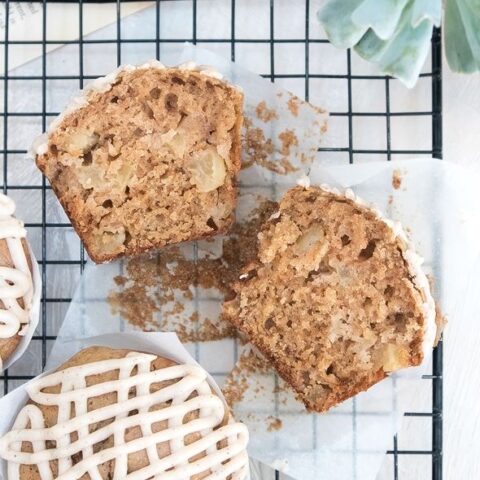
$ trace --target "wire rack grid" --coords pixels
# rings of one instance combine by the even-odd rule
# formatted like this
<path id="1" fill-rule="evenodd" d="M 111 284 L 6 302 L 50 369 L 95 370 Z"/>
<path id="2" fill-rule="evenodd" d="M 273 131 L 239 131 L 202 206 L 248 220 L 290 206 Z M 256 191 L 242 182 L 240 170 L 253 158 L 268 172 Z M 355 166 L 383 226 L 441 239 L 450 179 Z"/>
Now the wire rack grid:
<path id="1" fill-rule="evenodd" d="M 103 48 L 111 52 L 113 66 L 129 61 L 132 49 L 148 48 L 152 56 L 165 61 L 170 46 L 178 46 L 187 41 L 220 51 L 230 56 L 232 61 L 248 62 L 250 58 L 259 56 L 263 59 L 254 67 L 261 75 L 314 102 L 324 96 L 332 82 L 344 85 L 341 98 L 337 96 L 329 107 L 331 114 L 331 128 L 343 123 L 348 134 L 336 143 L 319 147 L 319 158 L 332 162 L 362 162 L 380 158 L 390 161 L 407 156 L 427 156 L 442 157 L 442 99 L 441 32 L 436 28 L 432 38 L 431 58 L 413 95 L 421 96 L 423 108 L 414 106 L 398 81 L 385 77 L 365 68 L 350 51 L 334 51 L 318 27 L 315 17 L 319 2 L 312 0 L 297 2 L 294 7 L 297 17 L 286 24 L 282 19 L 290 2 L 283 0 L 231 0 L 218 3 L 223 13 L 221 27 L 208 31 L 198 21 L 205 4 L 216 3 L 209 0 L 158 0 L 151 2 L 151 22 L 142 38 L 129 36 L 123 29 L 122 12 L 126 2 L 112 2 L 112 19 L 114 27 L 107 36 L 84 36 L 84 26 L 88 19 L 90 2 L 81 0 L 76 3 L 78 40 L 49 39 L 49 17 L 54 1 L 28 2 L 28 8 L 40 12 L 41 36 L 36 40 L 11 38 L 12 21 L 21 3 L 5 0 L 3 21 L 4 35 L 0 40 L 4 74 L 0 78 L 0 87 L 3 91 L 0 116 L 3 130 L 0 158 L 3 162 L 3 191 L 13 196 L 20 205 L 23 198 L 35 199 L 39 207 L 39 216 L 26 223 L 41 270 L 43 283 L 41 320 L 26 357 L 39 359 L 38 368 L 43 368 L 56 332 L 70 301 L 75 281 L 71 282 L 72 288 L 57 291 L 49 287 L 56 269 L 63 269 L 63 274 L 75 279 L 82 273 L 86 257 L 81 245 L 70 258 L 57 258 L 49 245 L 51 234 L 63 231 L 73 232 L 66 218 L 51 216 L 49 208 L 53 198 L 51 190 L 45 179 L 17 181 L 12 173 L 25 167 L 24 159 L 28 146 L 21 129 L 29 121 L 34 122 L 39 133 L 45 130 L 50 120 L 58 114 L 58 109 L 52 109 L 49 99 L 57 82 L 68 82 L 82 88 L 85 82 L 107 72 L 93 72 L 89 60 L 92 48 Z M 406 417 L 431 421 L 431 447 L 426 449 L 401 449 L 399 438 L 395 437 L 387 454 L 391 459 L 391 478 L 402 479 L 401 461 L 421 456 L 429 459 L 432 480 L 442 479 L 442 386 L 443 348 L 441 340 L 434 352 L 432 374 L 424 377 L 426 382 L 431 382 L 432 399 L 430 411 L 406 412 Z M 25 74 L 9 71 L 15 48 L 37 47 L 40 60 L 37 72 Z M 73 73 L 52 71 L 47 54 L 51 47 L 62 45 L 73 48 L 68 55 L 77 55 L 78 70 Z M 12 99 L 12 92 L 19 81 L 38 93 L 37 108 L 17 110 Z M 26 370 L 20 362 L 0 377 L 5 393 L 39 373 Z M 429 128 L 418 128 L 410 142 L 399 145 L 396 139 L 397 131 L 419 119 Z M 180 5 L 190 17 L 183 17 L 186 27 L 179 35 L 169 24 Z M 362 91 L 372 88 L 380 91 L 381 107 L 376 102 L 373 109 L 361 101 Z M 255 17 L 259 34 L 245 33 L 244 24 L 251 23 L 250 12 L 261 4 L 261 14 Z M 298 70 L 279 68 L 278 58 L 288 56 Z M 374 127 L 379 135 L 365 135 L 365 125 Z M 330 60 L 324 64 L 318 59 L 327 48 Z M 416 142 L 419 136 L 428 140 L 427 145 Z"/>

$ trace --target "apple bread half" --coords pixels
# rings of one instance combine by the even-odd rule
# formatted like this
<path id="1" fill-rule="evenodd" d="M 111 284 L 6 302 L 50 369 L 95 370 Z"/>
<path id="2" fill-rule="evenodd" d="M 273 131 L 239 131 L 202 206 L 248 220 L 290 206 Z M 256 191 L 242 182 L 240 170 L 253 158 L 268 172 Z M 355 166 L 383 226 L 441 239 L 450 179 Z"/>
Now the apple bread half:
<path id="1" fill-rule="evenodd" d="M 383 218 L 378 212 L 356 199 L 350 190 L 345 196 L 331 190 L 317 187 L 305 188 L 298 186 L 288 191 L 280 202 L 279 209 L 263 226 L 258 236 L 258 259 L 247 266 L 234 286 L 235 296 L 224 304 L 224 317 L 239 329 L 273 364 L 281 377 L 290 384 L 309 410 L 321 412 L 368 388 L 395 370 L 420 364 L 426 351 L 432 347 L 435 336 L 435 307 L 426 277 L 420 268 L 421 260 L 413 251 L 401 227 Z"/>
<path id="2" fill-rule="evenodd" d="M 175 68 L 167 68 L 155 61 L 139 67 L 126 66 L 93 82 L 51 126 L 47 135 L 35 142 L 34 151 L 38 167 L 45 174 L 92 259 L 98 263 L 184 241 L 199 239 L 226 232 L 233 222 L 236 197 L 235 177 L 240 168 L 240 132 L 243 116 L 243 95 L 241 91 L 220 78 L 216 72 L 189 64 Z"/>

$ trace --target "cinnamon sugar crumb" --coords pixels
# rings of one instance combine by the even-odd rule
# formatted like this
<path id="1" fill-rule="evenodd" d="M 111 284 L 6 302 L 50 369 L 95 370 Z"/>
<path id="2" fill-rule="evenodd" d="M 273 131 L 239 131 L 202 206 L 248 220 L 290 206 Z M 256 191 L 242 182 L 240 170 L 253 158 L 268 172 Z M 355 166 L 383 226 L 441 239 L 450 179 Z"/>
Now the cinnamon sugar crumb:
<path id="1" fill-rule="evenodd" d="M 249 377 L 255 373 L 268 373 L 273 371 L 271 365 L 269 365 L 266 359 L 257 355 L 252 351 L 248 351 L 243 353 L 230 373 L 225 382 L 222 392 L 229 407 L 232 408 L 244 399 L 244 396 L 249 387 Z"/>
<path id="2" fill-rule="evenodd" d="M 230 374 L 229 378 L 227 380 L 225 385 L 222 390 L 225 400 L 230 408 L 233 408 L 234 405 L 243 400 L 244 395 L 248 388 L 247 378 L 243 376 L 236 379 L 237 380 L 232 380 L 237 373 L 237 367 L 235 367 Z"/>
<path id="3" fill-rule="evenodd" d="M 283 423 L 281 419 L 271 416 L 270 415 L 267 419 L 269 423 L 267 427 L 267 431 L 269 432 L 276 431 L 280 430 L 283 426 Z"/>
<path id="4" fill-rule="evenodd" d="M 290 152 L 291 147 L 298 144 L 298 140 L 292 130 L 286 130 L 279 134 L 279 138 L 282 142 L 282 146 L 277 150 L 271 139 L 266 137 L 264 131 L 260 128 L 254 127 L 250 119 L 245 119 L 244 124 L 245 129 L 242 141 L 242 149 L 244 153 L 244 157 L 242 160 L 242 169 L 250 168 L 254 163 L 273 172 L 284 175 L 293 172 L 297 170 L 286 157 Z M 278 161 L 273 161 L 274 153 L 282 154 L 282 158 Z"/>
<path id="5" fill-rule="evenodd" d="M 293 146 L 298 146 L 298 139 L 293 130 L 287 129 L 278 135 L 278 136 L 282 143 L 281 152 L 282 155 L 286 156 L 290 155 L 292 145 Z"/>
<path id="6" fill-rule="evenodd" d="M 184 303 L 193 300 L 195 287 L 201 287 L 205 289 L 215 289 L 226 297 L 232 294 L 231 285 L 238 279 L 242 267 L 256 258 L 256 238 L 261 225 L 277 209 L 277 203 L 265 199 L 246 221 L 234 225 L 229 236 L 223 239 L 223 251 L 219 259 L 206 256 L 195 261 L 186 257 L 177 246 L 164 249 L 160 254 L 131 258 L 126 263 L 126 275 L 114 277 L 117 288 L 109 293 L 108 301 L 113 314 L 119 314 L 131 325 L 143 331 L 175 331 L 182 341 L 207 341 L 236 336 L 235 328 L 221 318 L 207 318 L 196 312 L 187 312 Z"/>
<path id="7" fill-rule="evenodd" d="M 275 149 L 271 139 L 266 139 L 265 135 L 262 129 L 253 126 L 251 122 L 248 122 L 246 118 L 244 123 L 245 129 L 245 134 L 242 140 L 243 142 L 243 151 L 246 155 L 242 162 L 242 169 L 247 168 L 254 164 L 265 166 L 265 168 L 276 168 L 275 163 L 268 158 L 274 153 Z"/>
<path id="8" fill-rule="evenodd" d="M 278 115 L 275 110 L 271 109 L 268 108 L 265 101 L 262 101 L 257 105 L 256 110 L 256 116 L 265 123 L 275 119 L 279 119 Z"/>
<path id="9" fill-rule="evenodd" d="M 289 110 L 294 117 L 298 117 L 299 109 L 299 98 L 295 96 L 292 96 L 289 100 L 287 104 Z"/>
<path id="10" fill-rule="evenodd" d="M 394 170 L 392 177 L 392 187 L 397 190 L 401 187 L 402 183 L 402 174 L 400 170 L 396 169 L 397 170 Z"/>
<path id="11" fill-rule="evenodd" d="M 115 275 L 114 279 L 113 279 L 116 285 L 121 286 L 125 285 L 125 284 L 127 281 L 128 280 L 124 277 L 120 275 L 116 276 Z"/>
<path id="12" fill-rule="evenodd" d="M 293 166 L 288 159 L 284 157 L 285 158 L 280 159 L 279 163 L 283 169 L 282 173 L 286 174 L 298 171 L 298 168 Z"/>

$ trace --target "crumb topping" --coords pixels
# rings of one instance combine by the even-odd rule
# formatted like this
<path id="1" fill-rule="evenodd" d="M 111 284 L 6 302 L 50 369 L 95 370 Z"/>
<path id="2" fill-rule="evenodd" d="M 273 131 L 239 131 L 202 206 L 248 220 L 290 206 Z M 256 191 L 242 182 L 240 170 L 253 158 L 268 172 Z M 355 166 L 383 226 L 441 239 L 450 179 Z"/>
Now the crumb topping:
<path id="1" fill-rule="evenodd" d="M 141 256 L 129 259 L 126 264 L 126 275 L 114 277 L 117 288 L 110 292 L 108 299 L 112 312 L 119 315 L 134 327 L 144 331 L 173 330 L 177 333 L 182 341 L 206 341 L 235 336 L 235 330 L 230 323 L 220 318 L 206 318 L 197 312 L 188 314 L 184 310 L 184 302 L 192 300 L 196 287 L 216 290 L 227 299 L 233 295 L 232 285 L 238 278 L 242 268 L 257 257 L 256 238 L 261 226 L 277 207 L 275 202 L 260 200 L 259 205 L 244 222 L 236 223 L 228 236 L 222 239 L 222 254 L 216 258 L 208 253 L 195 261 L 184 253 L 180 247 L 172 246 L 155 255 Z"/>
<path id="2" fill-rule="evenodd" d="M 273 109 L 268 108 L 266 103 L 265 101 L 261 101 L 257 106 L 255 111 L 256 113 L 257 118 L 258 118 L 264 122 L 269 122 L 275 119 L 279 119 L 277 112 Z"/>
<path id="3" fill-rule="evenodd" d="M 402 180 L 403 180 L 401 171 L 397 169 L 393 171 L 392 180 L 392 187 L 396 190 L 400 189 L 402 185 Z"/>

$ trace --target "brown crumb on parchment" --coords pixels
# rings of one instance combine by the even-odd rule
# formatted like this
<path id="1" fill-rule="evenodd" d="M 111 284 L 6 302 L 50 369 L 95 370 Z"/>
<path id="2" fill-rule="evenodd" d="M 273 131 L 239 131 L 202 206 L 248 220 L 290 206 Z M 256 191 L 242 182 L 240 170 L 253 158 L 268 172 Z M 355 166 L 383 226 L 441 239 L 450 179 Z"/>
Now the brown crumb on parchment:
<path id="1" fill-rule="evenodd" d="M 226 297 L 232 294 L 231 285 L 238 277 L 243 266 L 256 258 L 257 236 L 261 225 L 277 209 L 277 203 L 263 199 L 247 220 L 234 225 L 229 235 L 223 239 L 223 252 L 221 258 L 212 258 L 207 255 L 194 261 L 185 257 L 178 246 L 169 247 L 154 255 L 130 258 L 126 263 L 126 274 L 115 277 L 114 282 L 118 288 L 110 292 L 108 301 L 113 314 L 118 314 L 133 326 L 144 331 L 167 331 L 173 329 L 182 341 L 208 341 L 235 336 L 235 329 L 226 320 L 218 319 L 200 318 L 198 312 L 194 312 L 189 315 L 185 310 L 184 302 L 193 300 L 195 287 L 201 287 L 205 289 L 215 289 Z"/>
<path id="2" fill-rule="evenodd" d="M 254 126 L 249 118 L 245 118 L 244 121 L 245 132 L 243 138 L 242 137 L 244 158 L 242 160 L 242 169 L 248 168 L 254 164 L 258 164 L 267 168 L 269 164 L 271 168 L 275 168 L 275 163 L 268 158 L 274 153 L 275 148 L 271 139 L 266 139 L 265 135 L 262 129 Z"/>
<path id="3" fill-rule="evenodd" d="M 121 286 L 125 285 L 125 284 L 127 280 L 126 278 L 120 275 L 114 277 L 114 281 L 116 285 Z"/>
<path id="4" fill-rule="evenodd" d="M 325 135 L 328 129 L 328 120 L 326 119 L 320 123 L 320 122 L 316 120 L 315 119 L 314 124 L 320 128 L 320 131 L 322 135 Z"/>
<path id="5" fill-rule="evenodd" d="M 248 388 L 248 384 L 247 377 L 243 376 L 238 376 L 237 367 L 235 367 L 230 374 L 222 390 L 225 400 L 230 408 L 233 408 L 234 405 L 243 400 L 244 395 Z"/>
<path id="6" fill-rule="evenodd" d="M 233 408 L 235 404 L 241 402 L 244 398 L 245 393 L 250 387 L 249 377 L 255 373 L 264 373 L 266 374 L 272 371 L 272 368 L 265 359 L 259 356 L 252 351 L 248 351 L 241 354 L 235 366 L 228 376 L 222 389 L 222 392 L 229 407 Z M 260 387 L 258 391 L 253 393 L 262 394 Z"/>
<path id="7" fill-rule="evenodd" d="M 272 125 L 268 130 L 264 130 L 257 120 L 258 119 L 265 123 L 271 122 L 280 119 L 277 111 L 268 107 L 266 101 L 262 101 L 256 105 L 253 105 L 253 112 L 244 118 L 244 127 L 242 133 L 242 169 L 247 169 L 253 165 L 257 165 L 280 175 L 285 175 L 296 172 L 301 168 L 295 164 L 306 164 L 316 160 L 317 146 L 311 147 L 308 154 L 298 151 L 298 146 L 301 141 L 291 129 L 287 128 L 279 134 L 275 133 L 278 137 L 272 137 Z M 286 106 L 293 117 L 298 117 L 302 108 L 311 115 L 312 111 L 320 117 L 314 119 L 310 132 L 305 132 L 303 139 L 313 136 L 313 131 L 318 127 L 322 135 L 327 131 L 327 124 L 326 111 L 303 100 L 288 91 L 284 97 L 283 92 L 277 92 L 277 97 L 282 99 L 279 108 L 286 114 Z"/>
<path id="8" fill-rule="evenodd" d="M 269 109 L 265 101 L 261 101 L 257 106 L 255 111 L 256 111 L 256 117 L 266 123 L 279 118 L 279 117 L 277 113 L 274 109 Z"/>
<path id="9" fill-rule="evenodd" d="M 394 170 L 392 177 L 392 187 L 397 190 L 400 189 L 400 188 L 402 184 L 402 174 L 400 170 L 396 169 L 397 170 Z"/>
<path id="10" fill-rule="evenodd" d="M 287 174 L 295 172 L 299 170 L 298 168 L 293 166 L 286 157 L 284 157 L 278 162 L 281 166 L 283 170 L 282 169 L 282 174 Z"/>
<path id="11" fill-rule="evenodd" d="M 287 105 L 292 115 L 297 116 L 300 108 L 307 105 L 311 108 L 318 114 L 323 114 L 327 113 L 327 110 L 321 107 L 319 107 L 304 100 L 292 93 L 287 91 L 289 98 Z M 282 96 L 281 94 L 277 94 L 278 98 Z"/>
<path id="12" fill-rule="evenodd" d="M 298 117 L 299 109 L 299 103 L 300 99 L 298 97 L 294 96 L 292 96 L 288 101 L 287 105 L 289 110 L 294 117 Z"/>
<path id="13" fill-rule="evenodd" d="M 251 119 L 244 118 L 244 134 L 242 138 L 242 150 L 243 154 L 242 165 L 242 169 L 248 168 L 256 164 L 273 172 L 284 175 L 298 170 L 298 168 L 293 166 L 288 158 L 288 154 L 282 153 L 290 150 L 293 145 L 298 145 L 298 140 L 291 130 L 287 129 L 279 134 L 279 138 L 282 143 L 280 150 L 276 150 L 271 138 L 266 138 L 264 131 L 258 127 L 254 127 Z M 283 157 L 277 161 L 271 160 L 276 152 Z"/>
<path id="14" fill-rule="evenodd" d="M 283 426 L 283 423 L 281 419 L 271 416 L 270 415 L 267 419 L 268 423 L 267 430 L 269 432 L 276 431 L 280 430 Z"/>
<path id="15" fill-rule="evenodd" d="M 324 117 L 320 120 L 314 120 L 313 124 L 319 127 L 322 135 L 325 134 L 328 128 L 328 121 L 326 117 L 327 111 L 326 109 L 317 106 L 303 100 L 297 96 L 290 92 L 286 92 L 289 98 L 287 102 L 287 106 L 292 116 L 297 117 L 301 108 L 307 106 L 315 111 L 318 116 Z M 277 93 L 277 97 L 281 98 L 283 96 L 282 92 Z"/>
<path id="16" fill-rule="evenodd" d="M 248 390 L 248 400 L 255 401 L 261 398 L 268 397 L 273 394 L 277 394 L 282 392 L 291 391 L 289 386 L 284 381 L 275 382 L 276 386 L 272 389 L 271 382 L 261 383 L 255 378 L 257 375 L 264 376 L 274 375 L 274 369 L 264 357 L 257 355 L 252 349 L 242 353 L 234 368 L 230 373 L 222 389 L 225 399 L 230 408 L 233 409 L 236 404 L 244 401 Z M 268 432 L 277 431 L 284 427 L 281 419 L 272 415 L 265 417 L 257 417 L 247 413 L 246 418 L 252 421 L 258 422 L 262 420 L 266 422 L 266 428 Z M 286 395 L 284 398 L 277 397 L 277 401 L 284 405 L 288 404 Z"/>
<path id="17" fill-rule="evenodd" d="M 293 130 L 287 129 L 285 131 L 281 132 L 278 136 L 282 143 L 281 152 L 282 155 L 286 156 L 290 155 L 292 146 L 298 146 L 298 139 Z"/>

